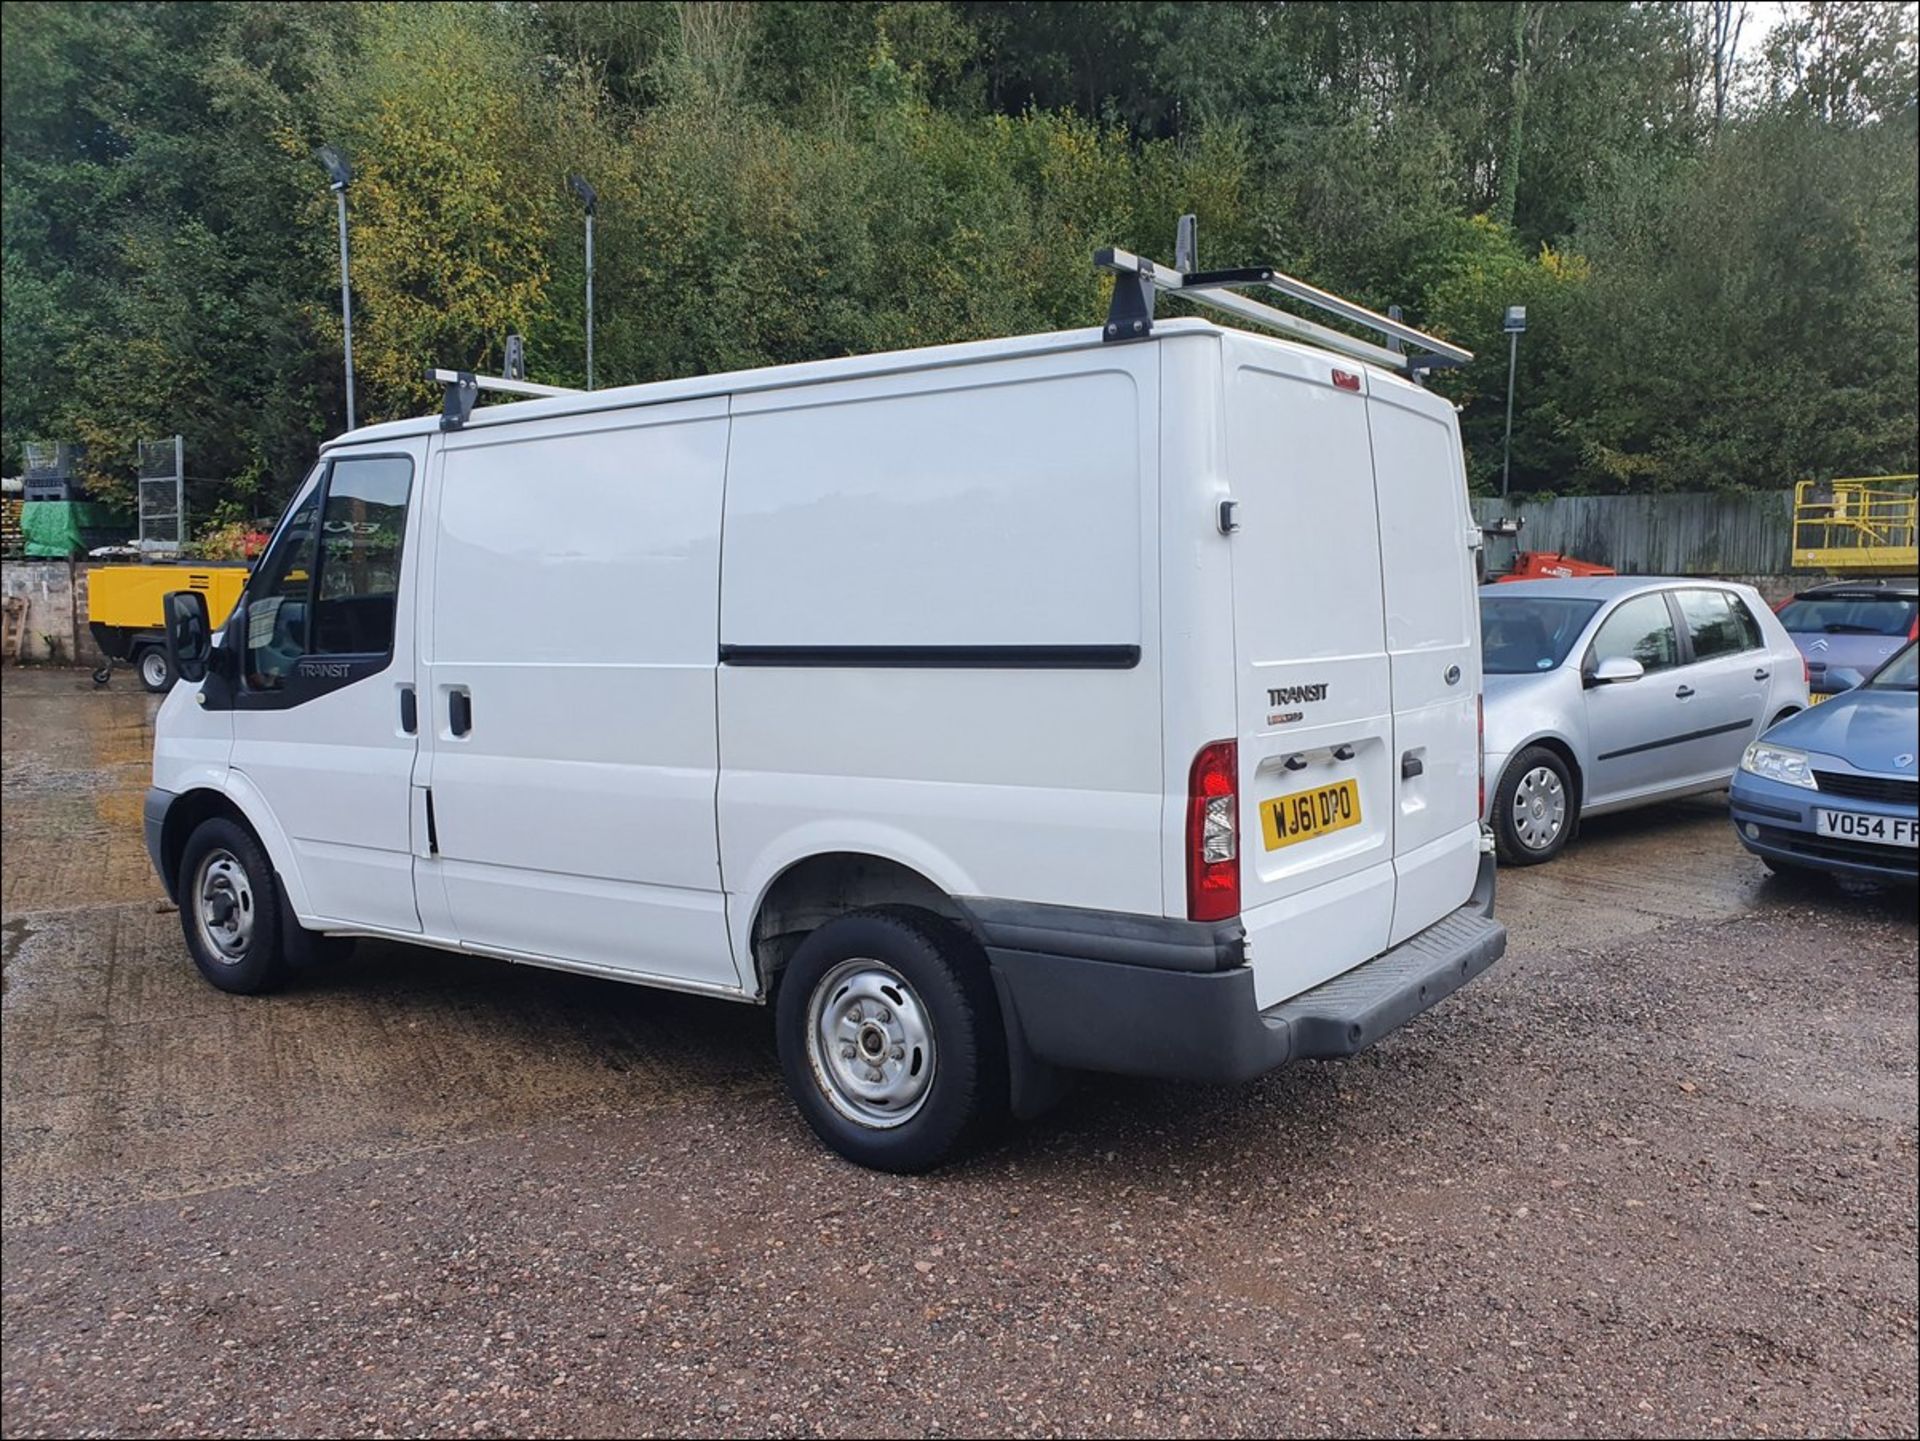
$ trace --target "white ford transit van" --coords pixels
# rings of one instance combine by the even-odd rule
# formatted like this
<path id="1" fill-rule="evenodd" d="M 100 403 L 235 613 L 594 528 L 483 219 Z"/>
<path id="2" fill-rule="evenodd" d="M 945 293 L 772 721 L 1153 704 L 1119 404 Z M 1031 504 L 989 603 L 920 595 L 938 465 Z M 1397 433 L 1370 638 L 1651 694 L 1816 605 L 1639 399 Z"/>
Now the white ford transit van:
<path id="1" fill-rule="evenodd" d="M 1230 1082 L 1296 1058 L 1350 1056 L 1437 1002 L 1503 953 L 1478 794 L 1480 668 L 1472 526 L 1453 407 L 1390 367 L 1190 319 L 1152 321 L 1147 261 L 1106 328 L 852 358 L 474 407 L 471 376 L 449 387 L 446 416 L 365 427 L 326 444 L 218 637 L 187 595 L 168 598 L 181 676 L 159 714 L 145 837 L 201 973 L 223 990 L 263 992 L 334 937 L 379 937 L 775 1006 L 783 1070 L 799 1107 L 823 1140 L 857 1162 L 898 1171 L 937 1165 L 999 1113 L 1034 1114 L 1075 1069 Z"/>

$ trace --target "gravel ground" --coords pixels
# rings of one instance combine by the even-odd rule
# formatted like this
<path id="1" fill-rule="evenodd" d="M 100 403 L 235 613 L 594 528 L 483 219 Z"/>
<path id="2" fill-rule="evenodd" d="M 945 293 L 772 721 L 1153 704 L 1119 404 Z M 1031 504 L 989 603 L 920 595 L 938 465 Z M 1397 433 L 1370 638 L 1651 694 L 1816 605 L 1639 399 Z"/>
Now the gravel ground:
<path id="1" fill-rule="evenodd" d="M 1736 846 L 1714 798 L 1596 824 L 1562 862 L 1501 877 L 1513 949 L 1489 975 L 1355 1062 L 1299 1065 L 1237 1090 L 1089 1079 L 1058 1111 L 969 1162 L 911 1181 L 860 1172 L 819 1149 L 781 1094 L 763 1012 L 397 947 L 367 946 L 350 966 L 274 1000 L 236 1001 L 198 983 L 138 850 L 137 818 L 151 701 L 65 676 L 7 674 L 5 683 L 3 1416 L 5 1434 L 892 1434 L 1913 1434 L 1917 1431 L 1916 934 L 1912 896 L 1773 881 Z"/>

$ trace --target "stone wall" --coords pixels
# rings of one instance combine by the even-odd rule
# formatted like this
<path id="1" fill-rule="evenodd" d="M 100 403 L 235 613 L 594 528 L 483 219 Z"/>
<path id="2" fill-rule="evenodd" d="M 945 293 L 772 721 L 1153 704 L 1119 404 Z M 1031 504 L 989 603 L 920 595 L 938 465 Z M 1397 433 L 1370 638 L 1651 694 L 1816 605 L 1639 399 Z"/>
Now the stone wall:
<path id="1" fill-rule="evenodd" d="M 93 641 L 87 625 L 87 576 L 93 565 L 89 562 L 33 559 L 7 561 L 0 568 L 0 590 L 7 596 L 21 596 L 27 600 L 27 630 L 22 658 L 30 662 L 78 665 L 91 669 L 106 661 Z"/>

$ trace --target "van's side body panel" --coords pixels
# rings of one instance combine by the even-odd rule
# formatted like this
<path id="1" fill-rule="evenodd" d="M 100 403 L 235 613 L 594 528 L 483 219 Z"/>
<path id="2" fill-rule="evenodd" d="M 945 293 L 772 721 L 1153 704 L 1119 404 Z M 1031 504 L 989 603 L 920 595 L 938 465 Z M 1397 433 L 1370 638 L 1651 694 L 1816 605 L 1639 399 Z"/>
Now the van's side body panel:
<path id="1" fill-rule="evenodd" d="M 751 975 L 745 950 L 760 898 L 785 869 L 812 854 L 864 851 L 911 866 L 950 894 L 1154 914 L 1162 908 L 1161 650 L 1158 635 L 1159 349 L 1151 346 L 1098 348 L 734 397 L 720 594 L 720 851 L 741 974 Z"/>
<path id="2" fill-rule="evenodd" d="M 432 793 L 436 853 L 420 861 L 423 891 L 439 886 L 454 933 L 464 944 L 712 986 L 738 986 L 726 933 L 714 808 L 717 764 L 714 682 L 721 506 L 729 430 L 724 400 L 710 399 L 447 436 L 443 448 L 421 694 L 424 753 L 417 784 Z M 472 718 L 466 734 L 454 734 L 452 706 L 463 693 Z"/>

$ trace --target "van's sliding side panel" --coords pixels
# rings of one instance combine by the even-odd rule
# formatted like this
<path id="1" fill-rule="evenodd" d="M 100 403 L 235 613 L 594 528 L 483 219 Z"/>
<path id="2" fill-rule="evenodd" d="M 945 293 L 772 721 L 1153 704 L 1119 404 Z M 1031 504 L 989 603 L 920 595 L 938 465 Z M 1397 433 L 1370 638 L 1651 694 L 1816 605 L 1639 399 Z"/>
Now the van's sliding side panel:
<path id="1" fill-rule="evenodd" d="M 719 837 L 733 942 L 745 976 L 751 917 L 767 886 L 793 862 L 824 851 L 875 854 L 914 868 L 949 893 L 1150 914 L 1162 912 L 1157 534 L 1159 346 L 1142 344 L 1019 358 L 734 397 L 727 478 L 720 606 Z"/>

